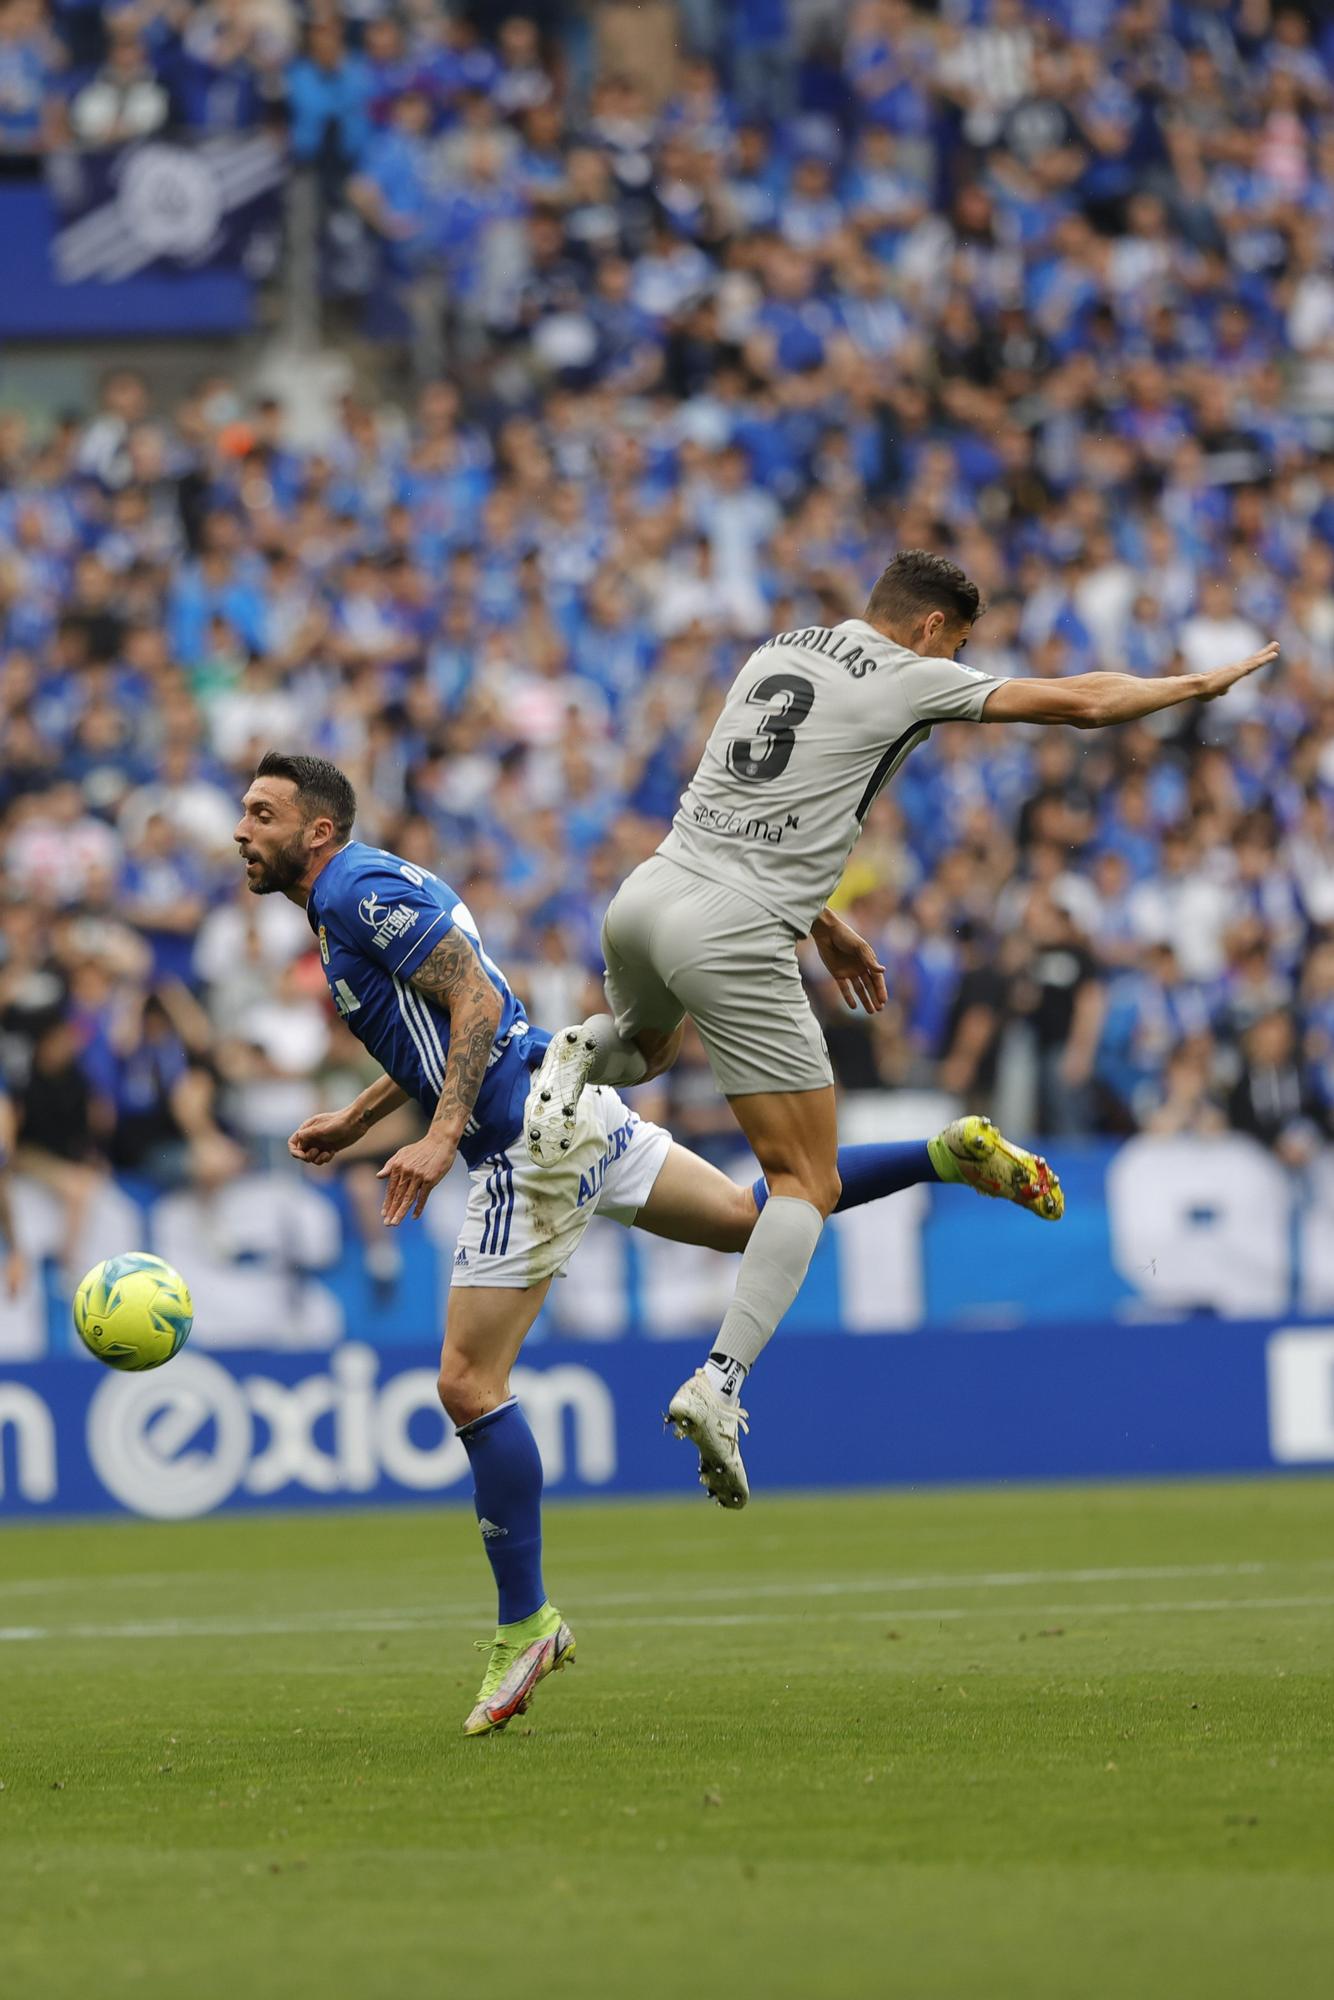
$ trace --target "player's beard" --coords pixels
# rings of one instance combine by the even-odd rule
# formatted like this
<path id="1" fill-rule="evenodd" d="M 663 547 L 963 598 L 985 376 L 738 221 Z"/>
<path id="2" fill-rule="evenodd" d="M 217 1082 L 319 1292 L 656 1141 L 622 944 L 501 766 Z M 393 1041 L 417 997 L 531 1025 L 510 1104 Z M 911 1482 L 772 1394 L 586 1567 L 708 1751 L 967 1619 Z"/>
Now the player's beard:
<path id="1" fill-rule="evenodd" d="M 247 886 L 251 893 L 258 895 L 286 892 L 300 882 L 306 866 L 307 855 L 300 835 L 286 846 L 267 858 L 254 854 L 242 857 L 248 862 L 255 861 L 260 865 L 253 874 L 247 869 Z"/>

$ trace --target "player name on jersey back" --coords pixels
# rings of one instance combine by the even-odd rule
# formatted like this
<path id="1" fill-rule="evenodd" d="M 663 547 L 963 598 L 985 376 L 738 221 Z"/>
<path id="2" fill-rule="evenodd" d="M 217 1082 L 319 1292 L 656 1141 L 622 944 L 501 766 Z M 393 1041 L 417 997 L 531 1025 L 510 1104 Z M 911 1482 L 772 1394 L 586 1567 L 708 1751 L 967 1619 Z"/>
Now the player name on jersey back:
<path id="1" fill-rule="evenodd" d="M 914 654 L 858 618 L 836 625 L 780 633 L 753 652 L 733 684 L 660 852 L 696 873 L 727 882 L 805 934 L 834 890 L 874 798 L 938 720 L 977 720 L 998 680 L 974 668 Z"/>

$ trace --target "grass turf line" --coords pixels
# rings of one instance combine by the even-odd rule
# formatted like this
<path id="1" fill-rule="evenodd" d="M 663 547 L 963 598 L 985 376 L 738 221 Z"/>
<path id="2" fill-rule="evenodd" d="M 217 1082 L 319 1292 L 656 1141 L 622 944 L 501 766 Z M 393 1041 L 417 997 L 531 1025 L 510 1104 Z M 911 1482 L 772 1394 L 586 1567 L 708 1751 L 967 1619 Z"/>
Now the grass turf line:
<path id="1" fill-rule="evenodd" d="M 469 1743 L 456 1734 L 480 1672 L 468 1638 L 487 1632 L 488 1583 L 472 1517 L 461 1510 L 12 1529 L 0 1535 L 0 1982 L 18 2000 L 188 1994 L 204 2000 L 442 1994 L 497 1978 L 535 1982 L 549 2000 L 604 1990 L 656 1999 L 710 1989 L 790 2000 L 836 1989 L 844 1997 L 1166 1996 L 1324 1995 L 1334 1931 L 1334 1484 L 1314 1480 L 1152 1488 L 770 1499 L 733 1518 L 701 1506 L 584 1504 L 551 1510 L 548 1581 L 580 1637 L 579 1668 L 542 1687 L 532 1711 L 502 1738 Z"/>

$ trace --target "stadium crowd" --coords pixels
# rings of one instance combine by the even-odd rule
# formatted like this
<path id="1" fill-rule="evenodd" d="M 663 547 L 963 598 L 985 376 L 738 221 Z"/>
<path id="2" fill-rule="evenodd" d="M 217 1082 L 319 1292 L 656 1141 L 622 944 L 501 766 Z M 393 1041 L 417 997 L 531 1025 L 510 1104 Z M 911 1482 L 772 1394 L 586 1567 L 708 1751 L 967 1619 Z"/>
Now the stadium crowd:
<path id="1" fill-rule="evenodd" d="M 286 116 L 294 155 L 328 174 L 427 375 L 399 402 L 368 383 L 346 398 L 321 448 L 297 448 L 281 407 L 216 374 L 168 409 L 137 368 L 108 373 L 97 407 L 50 424 L 0 415 L 0 1064 L 20 1156 L 75 1212 L 106 1163 L 161 1183 L 279 1158 L 287 1132 L 359 1059 L 328 1009 L 305 918 L 282 899 L 247 897 L 231 846 L 238 797 L 260 751 L 314 748 L 346 766 L 361 792 L 361 834 L 441 871 L 460 891 L 539 1022 L 555 1026 L 592 1000 L 601 912 L 619 879 L 658 842 L 727 684 L 754 639 L 854 614 L 893 547 L 925 545 L 960 560 L 991 603 L 964 658 L 1005 673 L 1055 676 L 1106 665 L 1154 675 L 1215 666 L 1279 637 L 1282 662 L 1227 703 L 1086 740 L 1057 732 L 939 728 L 873 810 L 839 898 L 888 963 L 891 1007 L 869 1023 L 814 986 L 845 1087 L 936 1086 L 1049 1134 L 1245 1130 L 1300 1165 L 1334 1117 L 1334 27 L 1266 0 L 958 0 L 931 14 L 895 0 L 836 7 L 772 0 L 649 5 L 628 37 L 617 4 L 503 20 L 489 43 L 463 9 L 291 8 L 276 0 L 90 7 L 0 4 L 0 127 L 10 148 L 81 104 L 54 72 L 151 80 L 175 120 L 206 128 L 223 96 L 186 83 L 228 76 L 233 119 Z M 666 1115 L 706 1148 L 727 1129 L 697 1060 L 674 1077 Z"/>

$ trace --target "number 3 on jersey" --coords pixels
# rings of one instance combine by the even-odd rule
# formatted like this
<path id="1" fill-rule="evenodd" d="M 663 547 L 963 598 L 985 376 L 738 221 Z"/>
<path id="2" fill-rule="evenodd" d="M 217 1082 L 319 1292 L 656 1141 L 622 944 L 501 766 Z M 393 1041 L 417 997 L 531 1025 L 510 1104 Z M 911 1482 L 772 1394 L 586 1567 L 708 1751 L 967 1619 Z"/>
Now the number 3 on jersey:
<path id="1" fill-rule="evenodd" d="M 796 743 L 795 731 L 809 716 L 814 700 L 814 687 L 808 679 L 794 674 L 774 673 L 760 679 L 745 697 L 747 703 L 765 710 L 752 737 L 736 737 L 729 742 L 726 754 L 727 766 L 734 776 L 745 781 L 761 783 L 775 779 L 786 769 Z"/>

